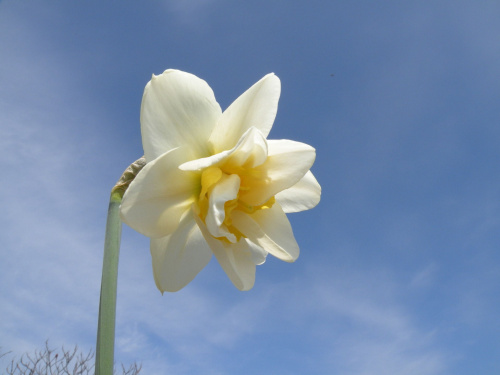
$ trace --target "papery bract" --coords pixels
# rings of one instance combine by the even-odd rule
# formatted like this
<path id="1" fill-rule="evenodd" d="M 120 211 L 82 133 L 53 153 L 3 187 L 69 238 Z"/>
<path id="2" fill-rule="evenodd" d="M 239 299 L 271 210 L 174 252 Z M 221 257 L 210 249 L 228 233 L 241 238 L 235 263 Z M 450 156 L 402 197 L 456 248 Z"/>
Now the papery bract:
<path id="1" fill-rule="evenodd" d="M 319 202 L 321 189 L 310 170 L 315 158 L 315 150 L 309 145 L 288 140 L 266 140 L 275 119 L 280 92 L 280 80 L 273 74 L 268 74 L 244 93 L 223 112 L 206 82 L 191 74 L 175 70 L 168 70 L 158 76 L 154 76 L 145 89 L 141 109 L 141 128 L 146 165 L 130 185 L 123 198 L 121 209 L 122 220 L 137 231 L 151 238 L 151 249 L 154 277 L 160 291 L 177 291 L 191 281 L 206 265 L 213 254 L 236 287 L 241 290 L 248 290 L 254 285 L 256 265 L 263 264 L 268 253 L 284 261 L 293 262 L 299 256 L 299 249 L 285 213 L 302 211 L 312 208 Z"/>

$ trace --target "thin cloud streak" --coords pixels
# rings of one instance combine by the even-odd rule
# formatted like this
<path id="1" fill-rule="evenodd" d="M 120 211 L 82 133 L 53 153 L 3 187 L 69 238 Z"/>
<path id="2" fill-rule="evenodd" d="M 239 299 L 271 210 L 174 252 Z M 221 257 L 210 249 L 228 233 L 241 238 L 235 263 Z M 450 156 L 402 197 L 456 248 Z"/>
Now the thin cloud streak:
<path id="1" fill-rule="evenodd" d="M 311 360 L 309 370 L 319 373 L 358 374 L 386 374 L 388 370 L 404 375 L 418 374 L 423 375 L 444 374 L 452 361 L 439 346 L 435 328 L 421 328 L 418 323 L 419 319 L 404 308 L 404 301 L 397 297 L 412 286 L 399 286 L 389 278 L 362 274 L 355 270 L 326 270 L 318 264 L 313 270 L 298 276 L 296 281 L 268 285 L 265 292 L 260 292 L 229 305 L 212 291 L 198 286 L 190 287 L 180 296 L 168 295 L 160 298 L 156 293 L 122 294 L 120 309 L 131 314 L 122 314 L 119 321 L 122 331 L 118 338 L 118 348 L 122 356 L 133 354 L 135 358 L 149 358 L 144 362 L 148 373 L 157 374 L 162 372 L 149 366 L 164 364 L 159 368 L 171 368 L 180 374 L 190 374 L 208 368 L 219 374 L 231 374 L 243 354 L 235 352 L 232 361 L 217 362 L 220 353 L 235 347 L 250 345 L 263 335 L 272 339 L 270 343 L 260 342 L 259 351 L 272 352 L 278 358 L 285 353 L 271 342 L 276 340 L 289 342 L 289 350 Z M 136 284 L 137 280 L 122 280 L 124 286 Z M 268 313 L 284 310 L 285 315 Z M 308 347 L 311 342 L 317 343 L 313 349 Z M 147 309 L 136 309 L 147 304 Z M 292 363 L 299 359 L 293 357 Z"/>
<path id="2" fill-rule="evenodd" d="M 89 326 L 95 326 L 97 310 L 102 248 L 103 229 L 97 231 L 93 224 L 104 227 L 107 195 L 99 196 L 100 180 L 90 166 L 99 164 L 100 157 L 97 151 L 104 147 L 85 133 L 92 101 L 68 100 L 77 98 L 78 84 L 77 74 L 71 74 L 63 56 L 47 54 L 38 70 L 33 71 L 34 59 L 26 57 L 37 50 L 37 41 L 28 38 L 9 52 L 1 55 L 10 57 L 0 70 L 4 80 L 0 92 L 0 146 L 4 154 L 2 165 L 3 182 L 0 186 L 2 200 L 2 261 L 0 265 L 0 284 L 6 286 L 0 296 L 0 327 L 4 348 L 18 354 L 41 347 L 48 338 L 54 346 L 77 343 L 86 348 L 90 335 Z M 102 110 L 99 116 L 104 122 L 108 115 Z M 92 112 L 97 115 L 100 110 L 93 107 Z"/>

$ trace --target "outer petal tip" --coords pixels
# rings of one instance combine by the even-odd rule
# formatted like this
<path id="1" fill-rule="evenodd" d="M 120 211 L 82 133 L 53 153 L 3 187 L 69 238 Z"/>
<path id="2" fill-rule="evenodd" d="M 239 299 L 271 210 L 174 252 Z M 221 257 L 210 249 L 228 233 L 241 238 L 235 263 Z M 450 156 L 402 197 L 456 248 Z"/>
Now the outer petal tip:
<path id="1" fill-rule="evenodd" d="M 315 178 L 311 171 L 308 171 L 302 179 L 296 184 L 291 187 L 280 192 L 276 196 L 276 200 L 282 207 L 285 213 L 298 212 L 311 209 L 315 207 L 320 201 L 322 188 Z"/>
<path id="2" fill-rule="evenodd" d="M 209 155 L 207 141 L 222 112 L 208 83 L 192 74 L 176 70 L 170 69 L 157 76 L 153 75 L 151 81 L 146 85 L 141 106 L 141 129 L 144 152 L 148 163 L 170 149 L 181 146 L 186 146 L 198 157 L 203 157 Z"/>
<path id="3" fill-rule="evenodd" d="M 269 134 L 276 116 L 281 89 L 281 84 L 279 78 L 272 73 L 265 76 L 253 85 L 241 95 L 225 110 L 214 129 L 210 137 L 209 142 L 216 153 L 226 150 L 231 149 L 248 129 L 253 126 L 260 130 L 265 137 Z"/>
<path id="4" fill-rule="evenodd" d="M 212 256 L 212 252 L 205 241 L 195 221 L 194 221 L 191 212 L 182 219 L 178 229 L 171 235 L 158 239 L 151 239 L 151 251 L 153 267 L 153 272 L 156 285 L 161 292 L 174 292 L 180 290 L 195 278 L 195 277 L 208 263 Z"/>
<path id="5" fill-rule="evenodd" d="M 272 80 L 279 85 L 279 89 L 281 89 L 281 82 L 278 76 L 273 72 L 272 72 L 270 73 L 269 73 L 262 78 L 262 80 Z"/>

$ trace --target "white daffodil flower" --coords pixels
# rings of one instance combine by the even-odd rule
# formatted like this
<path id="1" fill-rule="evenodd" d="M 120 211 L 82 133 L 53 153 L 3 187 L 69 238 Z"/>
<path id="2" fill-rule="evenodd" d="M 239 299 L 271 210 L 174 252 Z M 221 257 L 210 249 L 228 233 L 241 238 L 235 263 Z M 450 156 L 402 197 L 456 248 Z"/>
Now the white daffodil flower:
<path id="1" fill-rule="evenodd" d="M 288 140 L 266 140 L 275 119 L 280 93 L 280 80 L 273 74 L 268 74 L 233 102 L 223 113 L 209 85 L 203 80 L 191 74 L 175 70 L 167 70 L 162 75 L 154 76 L 145 89 L 141 107 L 141 131 L 146 164 L 130 185 L 123 198 L 121 209 L 122 220 L 134 229 L 150 238 L 154 277 L 157 287 L 162 291 L 177 291 L 190 282 L 207 264 L 213 254 L 236 287 L 241 290 L 250 290 L 254 285 L 256 265 L 264 263 L 268 253 L 287 262 L 294 262 L 300 253 L 286 214 L 314 208 L 320 200 L 321 189 L 310 170 L 315 158 L 315 149 L 308 145 Z"/>

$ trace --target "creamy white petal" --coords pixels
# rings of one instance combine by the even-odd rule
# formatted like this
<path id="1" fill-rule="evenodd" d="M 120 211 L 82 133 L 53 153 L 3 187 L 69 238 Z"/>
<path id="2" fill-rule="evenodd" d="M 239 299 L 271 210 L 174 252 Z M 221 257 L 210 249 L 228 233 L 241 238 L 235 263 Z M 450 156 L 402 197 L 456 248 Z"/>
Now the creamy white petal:
<path id="1" fill-rule="evenodd" d="M 281 87 L 280 81 L 278 77 L 271 73 L 262 78 L 238 98 L 225 110 L 210 137 L 210 143 L 213 148 L 213 152 L 216 153 L 233 148 L 241 136 L 252 126 L 260 130 L 265 138 L 269 134 L 276 116 Z"/>
<path id="2" fill-rule="evenodd" d="M 218 183 L 214 187 L 211 192 L 209 199 L 208 213 L 205 220 L 208 231 L 215 237 L 226 237 L 231 242 L 235 243 L 236 239 L 235 235 L 229 232 L 224 224 L 225 214 L 225 208 L 224 206 L 227 201 L 233 200 L 237 197 L 240 185 L 240 178 L 236 175 L 223 175 Z"/>
<path id="3" fill-rule="evenodd" d="M 241 239 L 245 241 L 246 241 L 250 249 L 252 255 L 252 259 L 255 264 L 258 265 L 265 263 L 268 253 L 268 252 L 263 249 L 263 248 L 252 242 L 247 240 L 248 239 Z"/>
<path id="4" fill-rule="evenodd" d="M 230 169 L 242 167 L 246 169 L 253 168 L 262 165 L 267 160 L 268 152 L 268 147 L 266 138 L 257 128 L 252 127 L 243 134 L 236 146 L 228 156 L 224 162 L 225 167 Z"/>
<path id="5" fill-rule="evenodd" d="M 229 151 L 224 151 L 215 155 L 209 156 L 210 157 L 201 158 L 189 161 L 179 166 L 180 170 L 191 171 L 200 171 L 209 167 L 220 164 L 224 160 L 225 160 L 232 151 L 233 150 L 227 150 Z"/>
<path id="6" fill-rule="evenodd" d="M 194 219 L 192 210 L 189 210 L 180 223 L 176 231 L 170 235 L 159 239 L 151 239 L 151 245 L 150 245 L 155 283 L 160 291 L 174 292 L 179 290 L 189 283 L 209 262 L 212 255 L 212 251 L 205 240 L 199 228 Z"/>
<path id="7" fill-rule="evenodd" d="M 212 90 L 205 81 L 191 74 L 176 70 L 168 70 L 157 76 L 153 75 L 151 81 L 146 85 L 141 106 L 141 129 L 144 152 L 148 163 L 169 150 L 181 146 L 188 146 L 190 152 L 192 152 L 191 159 L 203 157 L 210 155 L 207 142 L 222 112 Z"/>
<path id="8" fill-rule="evenodd" d="M 304 177 L 297 183 L 291 187 L 280 192 L 275 196 L 276 200 L 281 206 L 284 212 L 287 213 L 298 212 L 311 209 L 315 207 L 319 203 L 321 195 L 321 187 L 311 172 L 309 170 Z"/>
<path id="9" fill-rule="evenodd" d="M 220 165 L 229 163 L 234 166 L 243 166 L 251 168 L 261 165 L 266 161 L 268 152 L 267 141 L 261 132 L 254 127 L 250 127 L 241 137 L 236 144 L 231 150 L 223 151 L 215 155 L 204 158 L 189 161 L 179 166 L 179 168 L 183 170 L 188 170 L 197 171 L 216 165 Z"/>
<path id="10" fill-rule="evenodd" d="M 151 162 L 146 164 L 129 186 L 124 195 L 120 209 L 122 221 L 137 231 L 149 237 L 163 237 L 173 232 L 177 227 L 181 217 L 195 200 L 199 192 L 200 172 L 183 171 L 178 169 L 179 164 L 185 161 L 186 153 L 179 148 L 167 152 Z"/>
<path id="11" fill-rule="evenodd" d="M 248 191 L 241 192 L 240 199 L 251 206 L 255 206 L 263 204 L 268 201 L 271 197 L 283 190 L 287 189 L 294 185 L 303 178 L 314 162 L 315 158 L 315 148 L 303 143 L 287 140 L 268 140 L 268 157 L 265 163 L 255 169 L 255 173 L 245 178 L 241 183 L 251 187 Z"/>
<path id="12" fill-rule="evenodd" d="M 249 241 L 253 242 L 274 256 L 286 262 L 293 262 L 299 257 L 299 247 L 294 237 L 292 229 L 286 215 L 278 204 L 274 204 L 272 208 L 258 211 L 250 215 L 240 211 L 234 211 L 232 214 L 233 225 L 242 233 L 247 237 Z"/>
<path id="13" fill-rule="evenodd" d="M 245 291 L 251 289 L 254 284 L 256 267 L 251 250 L 247 242 L 243 239 L 234 244 L 230 244 L 223 241 L 218 240 L 211 236 L 206 227 L 196 214 L 195 218 L 206 241 L 212 250 L 219 263 L 234 285 L 240 290 Z"/>

